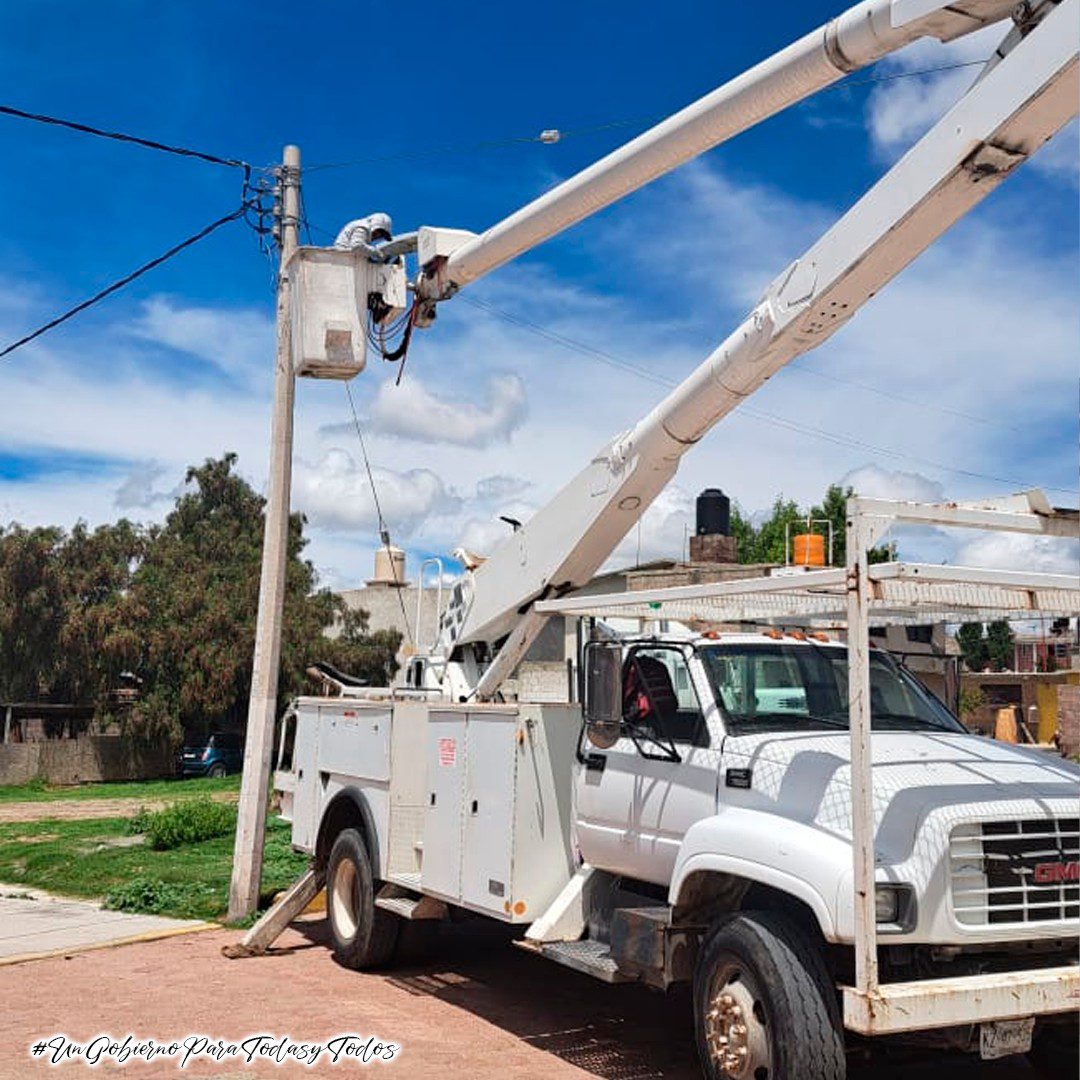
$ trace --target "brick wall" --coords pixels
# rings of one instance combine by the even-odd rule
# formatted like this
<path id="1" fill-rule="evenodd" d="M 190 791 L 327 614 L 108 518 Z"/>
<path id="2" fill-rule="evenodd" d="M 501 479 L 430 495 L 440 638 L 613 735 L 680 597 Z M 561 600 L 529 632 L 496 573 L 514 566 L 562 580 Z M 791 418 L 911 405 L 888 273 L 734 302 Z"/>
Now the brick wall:
<path id="1" fill-rule="evenodd" d="M 1080 753 L 1080 685 L 1060 685 L 1057 689 L 1058 730 L 1063 752 L 1068 755 Z"/>

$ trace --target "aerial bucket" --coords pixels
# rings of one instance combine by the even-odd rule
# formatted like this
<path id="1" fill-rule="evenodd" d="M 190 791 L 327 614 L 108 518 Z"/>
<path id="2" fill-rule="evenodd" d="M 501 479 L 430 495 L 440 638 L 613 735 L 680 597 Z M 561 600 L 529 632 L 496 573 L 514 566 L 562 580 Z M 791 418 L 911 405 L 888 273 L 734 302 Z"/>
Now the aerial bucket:
<path id="1" fill-rule="evenodd" d="M 367 303 L 370 264 L 365 254 L 359 251 L 304 246 L 297 249 L 285 269 L 289 279 L 292 329 L 292 363 L 296 375 L 324 379 L 348 380 L 361 372 L 366 365 Z"/>

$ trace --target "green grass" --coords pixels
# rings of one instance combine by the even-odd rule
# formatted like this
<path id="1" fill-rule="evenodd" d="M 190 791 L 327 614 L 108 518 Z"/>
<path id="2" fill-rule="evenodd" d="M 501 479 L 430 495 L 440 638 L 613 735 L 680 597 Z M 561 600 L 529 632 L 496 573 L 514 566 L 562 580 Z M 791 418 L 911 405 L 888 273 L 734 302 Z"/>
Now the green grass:
<path id="1" fill-rule="evenodd" d="M 151 910 L 157 914 L 186 918 L 221 919 L 227 907 L 234 833 L 157 852 L 146 845 L 112 846 L 129 835 L 129 819 L 123 818 L 76 821 L 47 820 L 0 825 L 0 881 L 7 885 L 41 889 L 63 895 L 108 901 L 121 910 Z M 262 887 L 264 904 L 276 892 L 288 886 L 306 868 L 307 859 L 290 851 L 290 826 L 273 817 L 268 821 Z"/>
<path id="2" fill-rule="evenodd" d="M 151 800 L 171 800 L 221 792 L 238 792 L 240 785 L 239 774 L 223 778 L 168 779 L 148 781 L 93 783 L 68 786 L 50 786 L 41 781 L 33 781 L 27 784 L 0 786 L 0 803 L 15 802 L 34 802 L 72 799 L 76 800 L 100 798 L 127 798 Z"/>

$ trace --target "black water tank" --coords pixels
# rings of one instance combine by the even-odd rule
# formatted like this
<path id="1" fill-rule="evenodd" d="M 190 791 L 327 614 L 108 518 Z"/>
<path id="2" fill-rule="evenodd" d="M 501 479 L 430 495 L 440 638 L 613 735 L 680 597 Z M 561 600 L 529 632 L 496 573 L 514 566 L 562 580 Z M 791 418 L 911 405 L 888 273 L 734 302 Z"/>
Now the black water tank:
<path id="1" fill-rule="evenodd" d="M 730 500 L 720 489 L 710 488 L 703 491 L 696 499 L 696 535 L 730 535 Z"/>

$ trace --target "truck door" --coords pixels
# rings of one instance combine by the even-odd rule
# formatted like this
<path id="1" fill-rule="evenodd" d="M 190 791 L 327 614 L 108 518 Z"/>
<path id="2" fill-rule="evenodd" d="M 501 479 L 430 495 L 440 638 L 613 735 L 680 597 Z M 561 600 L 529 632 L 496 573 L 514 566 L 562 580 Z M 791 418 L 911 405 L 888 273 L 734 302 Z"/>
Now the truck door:
<path id="1" fill-rule="evenodd" d="M 693 823 L 716 812 L 717 746 L 713 748 L 684 647 L 650 642 L 623 647 L 606 643 L 591 643 L 586 652 L 586 726 L 583 733 L 576 785 L 577 843 L 586 862 L 609 871 L 660 884 L 668 883 L 684 833 Z M 603 698 L 609 711 L 606 721 L 594 711 Z"/>

